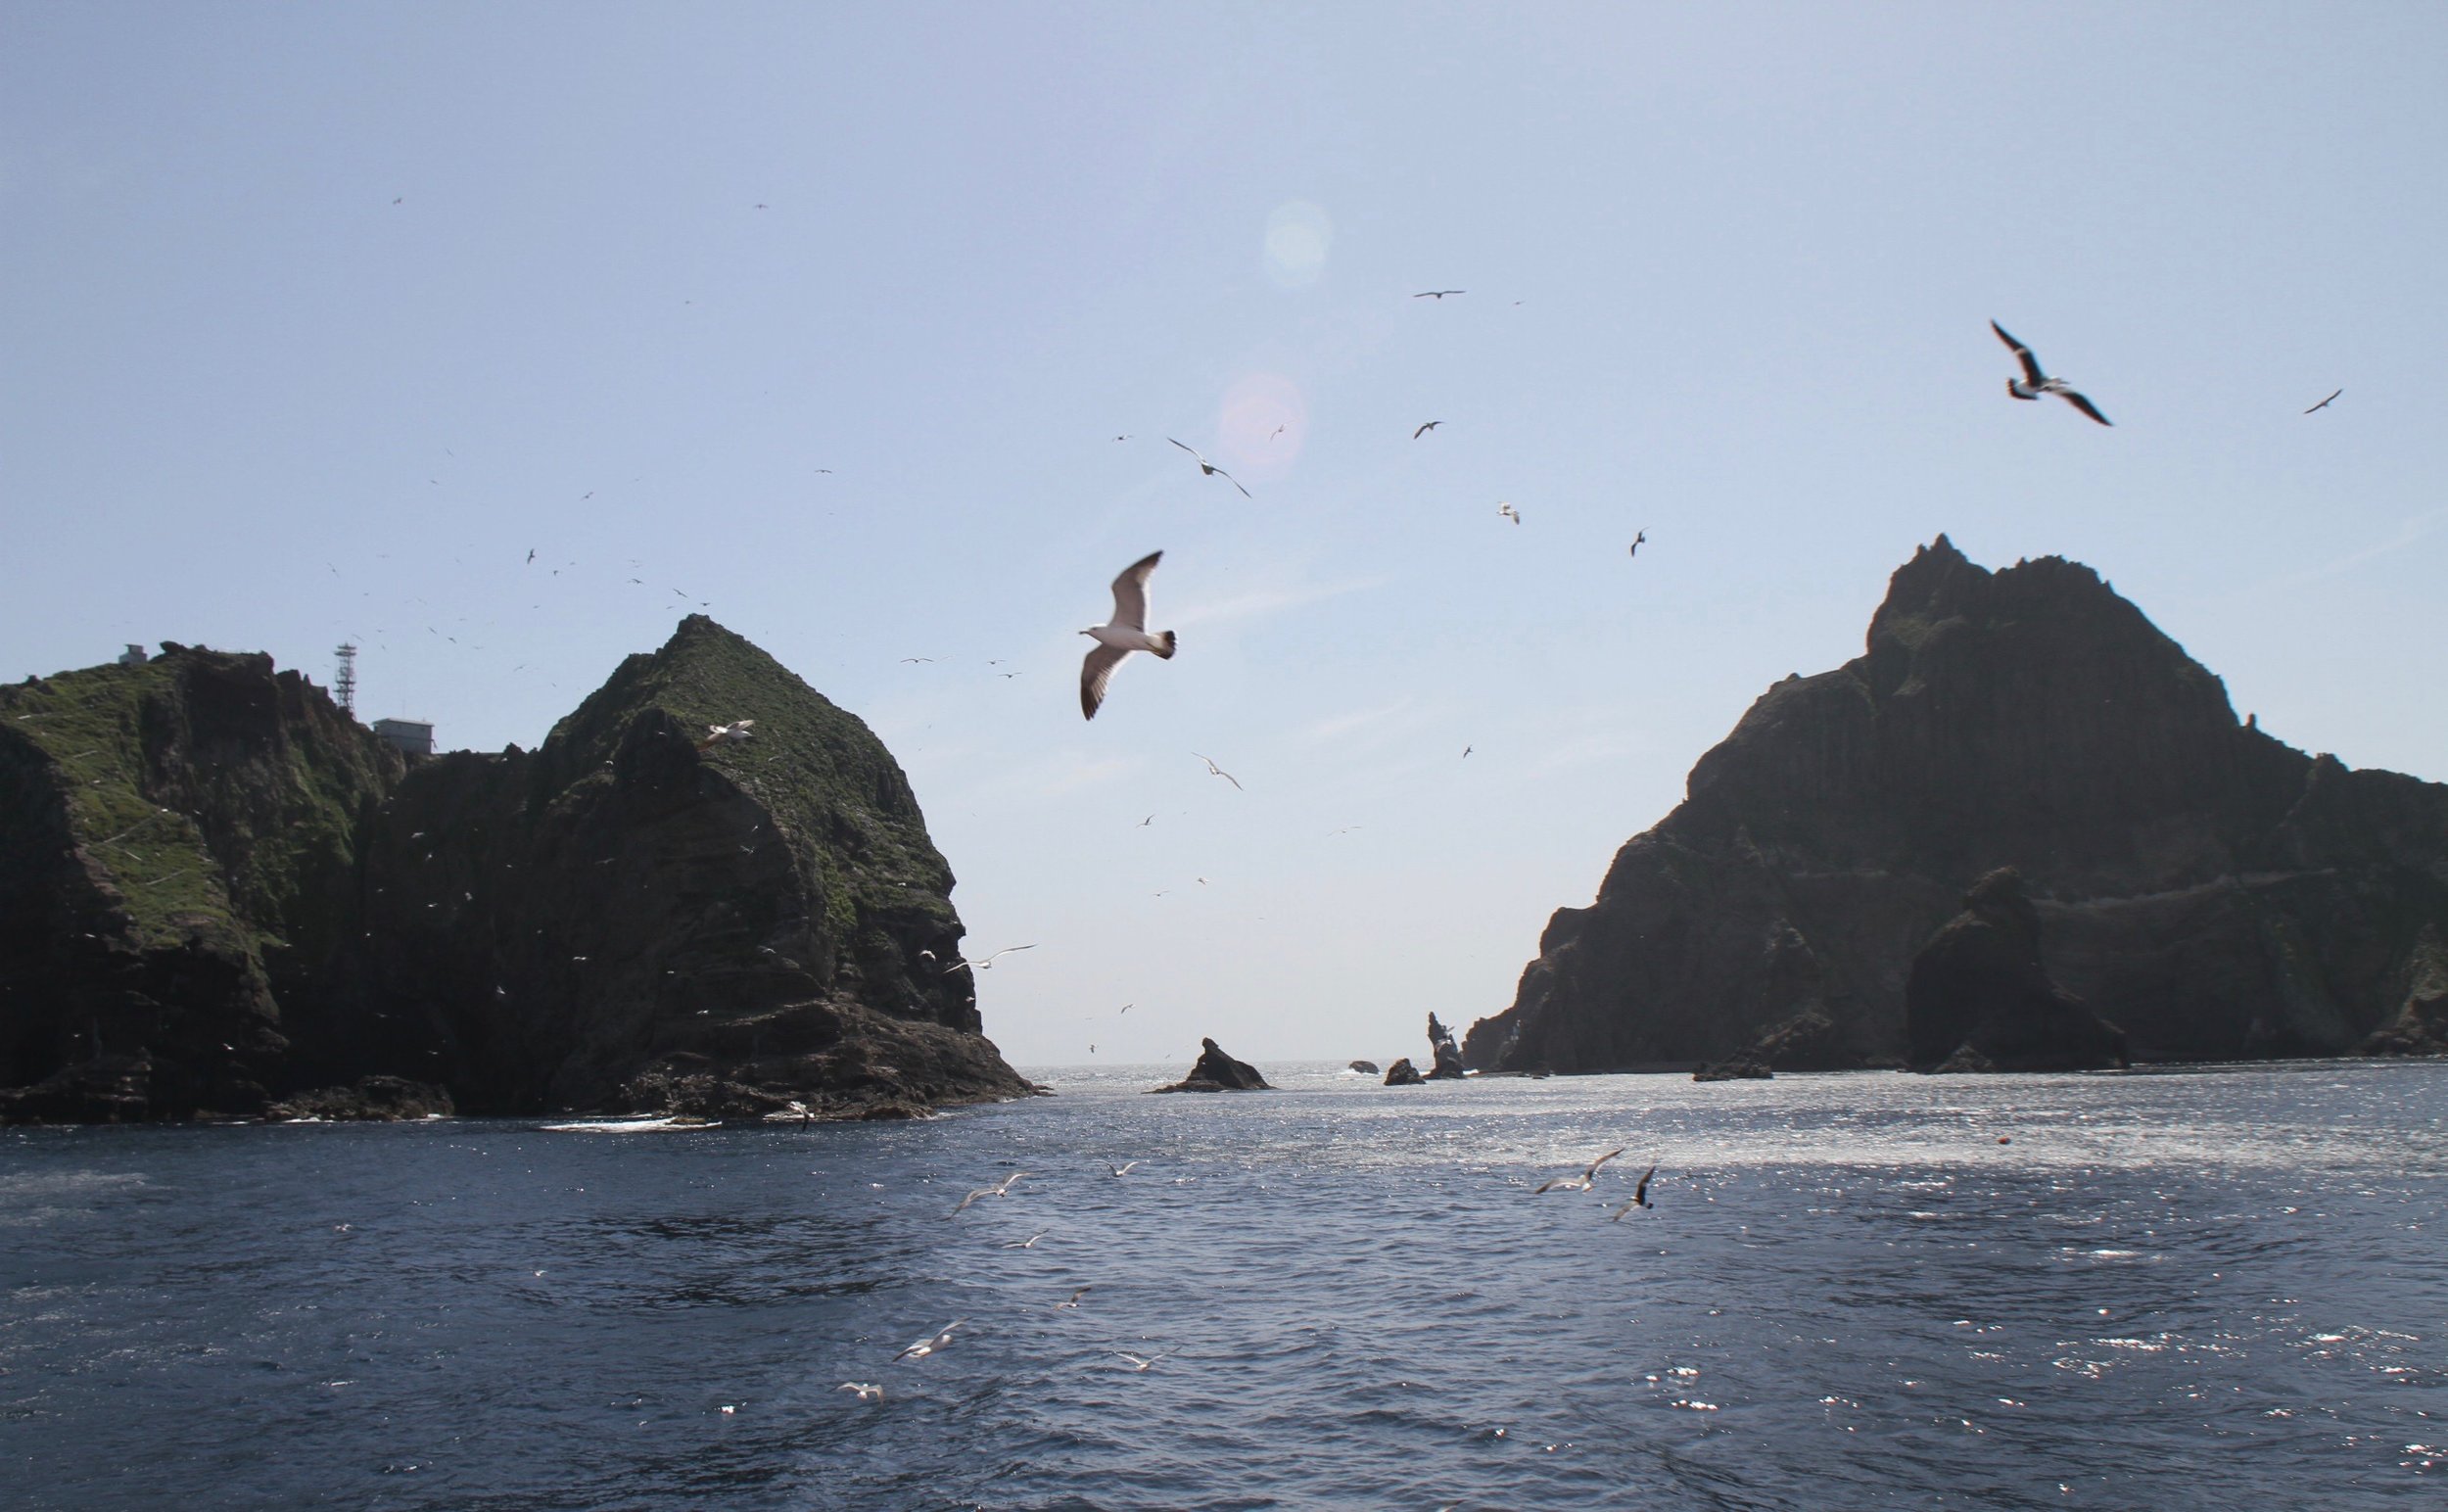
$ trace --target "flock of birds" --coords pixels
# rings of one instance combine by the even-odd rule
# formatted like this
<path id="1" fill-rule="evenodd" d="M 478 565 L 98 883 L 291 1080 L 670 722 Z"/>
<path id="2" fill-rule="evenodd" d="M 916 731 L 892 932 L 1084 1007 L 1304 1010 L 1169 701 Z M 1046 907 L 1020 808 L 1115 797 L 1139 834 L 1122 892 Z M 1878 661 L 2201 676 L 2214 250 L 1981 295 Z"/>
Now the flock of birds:
<path id="1" fill-rule="evenodd" d="M 1577 1173 L 1555 1176 L 1531 1190 L 1534 1197 L 1556 1192 L 1584 1193 L 1594 1190 L 1602 1168 L 1625 1153 L 1621 1146 L 1597 1157 Z M 891 1364 L 915 1363 L 947 1349 L 969 1320 L 959 1317 L 906 1346 L 891 1357 Z M 1017 1184 L 1034 1173 L 1016 1168 L 994 1184 L 968 1191 L 947 1216 L 956 1217 L 983 1200 L 1007 1198 Z M 1631 1197 L 1613 1211 L 1609 1221 L 1620 1221 L 1633 1210 L 1655 1207 L 1648 1194 L 1659 1167 L 1653 1163 L 1636 1183 Z M 1107 1347 L 1103 1353 L 1122 1361 L 1130 1373 L 1146 1373 L 1160 1361 L 1179 1352 L 1178 1347 L 1148 1355 Z M 860 1403 L 881 1402 L 886 1396 L 884 1386 L 875 1382 L 844 1381 L 834 1390 L 853 1394 Z M 1052 1303 L 1053 1311 L 1080 1310 L 1094 1284 L 1075 1287 L 1065 1299 Z M 1052 1231 L 1041 1229 L 1024 1239 L 1007 1242 L 1002 1248 L 1031 1250 Z M 1140 1162 L 1134 1159 L 1117 1165 L 1107 1161 L 1107 1169 L 1115 1180 L 1126 1177 Z"/>

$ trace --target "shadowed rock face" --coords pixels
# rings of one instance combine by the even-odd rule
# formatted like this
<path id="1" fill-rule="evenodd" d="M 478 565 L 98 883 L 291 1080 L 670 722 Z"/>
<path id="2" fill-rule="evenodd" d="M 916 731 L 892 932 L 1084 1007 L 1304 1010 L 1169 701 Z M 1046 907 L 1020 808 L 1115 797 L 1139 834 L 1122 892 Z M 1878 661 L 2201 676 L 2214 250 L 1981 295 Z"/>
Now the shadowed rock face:
<path id="1" fill-rule="evenodd" d="M 817 1116 L 849 1116 L 1027 1092 L 982 1036 L 946 869 L 898 766 L 869 732 L 748 642 L 692 615 L 659 652 L 632 657 L 534 752 L 455 753 L 407 767 L 291 673 L 272 678 L 268 660 L 184 652 L 145 668 L 101 668 L 72 678 L 178 677 L 184 722 L 136 712 L 120 721 L 160 734 L 123 764 L 144 805 L 101 820 L 61 810 L 62 781 L 0 732 L 0 813 L 27 812 L 36 873 L 0 867 L 44 922 L 0 941 L 0 951 L 70 963 L 52 973 L 75 1006 L 135 970 L 157 1015 L 141 1033 L 101 1029 L 106 1052 L 149 1051 L 154 1066 L 236 1026 L 243 1094 L 153 1099 L 151 1116 L 259 1110 L 266 1096 L 391 1075 L 442 1086 L 463 1113 L 653 1110 L 738 1116 L 803 1105 Z M 76 933 L 131 890 L 111 874 L 118 852 L 96 839 L 157 799 L 175 813 L 138 833 L 188 843 L 203 874 L 238 880 L 188 909 L 134 918 L 157 947 L 89 965 Z M 54 1012 L 30 1034 L 16 993 L 0 998 L 15 1053 L 0 1082 L 24 1084 L 90 1056 L 82 1017 Z M 757 739 L 697 750 L 706 726 L 753 718 Z M 220 673 L 209 686 L 180 658 Z M 13 820 L 0 850 L 22 843 Z"/>
<path id="2" fill-rule="evenodd" d="M 1963 899 L 1963 911 L 1942 927 L 1914 959 L 1907 986 L 1907 1063 L 1915 1070 L 1940 1069 L 1967 1051 L 1965 1062 L 1991 1070 L 2059 1070 L 2098 1068 L 2126 1064 L 2125 1036 L 2050 981 L 2041 960 L 2039 920 L 2016 873 L 2008 867 L 1983 876 Z"/>
<path id="3" fill-rule="evenodd" d="M 1160 1093 L 1273 1090 L 1255 1068 L 1229 1056 L 1210 1038 L 1202 1038 L 1202 1052 L 1190 1072 L 1181 1082 L 1150 1090 Z"/>
<path id="4" fill-rule="evenodd" d="M 1684 804 L 1620 850 L 1592 907 L 1556 913 L 1508 1011 L 1474 1025 L 1464 1053 L 1477 1067 L 1584 1071 L 1689 1064 L 1750 1052 L 1779 1070 L 1902 1063 L 1907 1054 L 1907 980 L 1915 957 L 1978 876 L 2009 865 L 2024 876 L 2057 985 L 2126 1031 L 2137 1059 L 2224 1059 L 2348 1052 L 2403 1010 L 2424 929 L 2448 930 L 2448 787 L 2299 753 L 2234 718 L 2221 684 L 2086 567 L 2049 557 L 1992 573 L 1968 561 L 1942 537 L 1895 574 L 1860 657 L 1834 671 L 1776 684 L 1691 772 Z"/>

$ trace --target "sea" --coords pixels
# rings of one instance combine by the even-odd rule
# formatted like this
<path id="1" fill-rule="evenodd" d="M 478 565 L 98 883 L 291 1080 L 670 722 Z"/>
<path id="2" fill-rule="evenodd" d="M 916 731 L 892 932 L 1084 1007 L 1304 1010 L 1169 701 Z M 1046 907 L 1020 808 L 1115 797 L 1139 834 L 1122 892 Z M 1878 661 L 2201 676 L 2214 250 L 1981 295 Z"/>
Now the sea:
<path id="1" fill-rule="evenodd" d="M 1181 1066 L 1039 1068 L 1053 1095 L 889 1124 L 619 1127 L 528 1120 L 9 1130 L 0 1134 L 0 1505 L 22 1509 L 725 1509 L 2345 1508 L 2448 1504 L 2448 1063 L 2333 1062 L 2029 1076 L 1802 1075 L 1705 1085 L 1671 1076 L 1491 1078 L 1392 1089 L 1337 1065 L 1260 1063 L 1277 1092 L 1145 1096 Z M 1534 1189 L 1619 1149 L 1581 1191 Z"/>

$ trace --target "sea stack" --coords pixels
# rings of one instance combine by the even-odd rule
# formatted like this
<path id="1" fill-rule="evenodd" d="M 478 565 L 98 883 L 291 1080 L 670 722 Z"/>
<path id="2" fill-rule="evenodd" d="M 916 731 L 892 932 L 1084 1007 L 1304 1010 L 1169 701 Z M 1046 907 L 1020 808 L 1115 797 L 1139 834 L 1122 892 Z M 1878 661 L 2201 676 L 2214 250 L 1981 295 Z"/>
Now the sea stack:
<path id="1" fill-rule="evenodd" d="M 1149 1090 L 1161 1093 L 1273 1090 L 1255 1068 L 1229 1056 L 1210 1038 L 1202 1038 L 1202 1052 L 1188 1074 L 1181 1082 Z"/>
<path id="2" fill-rule="evenodd" d="M 2222 684 L 2088 567 L 2049 556 L 1992 572 L 1970 562 L 1942 535 L 1894 574 L 1860 657 L 1832 671 L 1776 683 L 1691 771 L 1683 803 L 1618 852 L 1592 905 L 1554 914 L 1507 1010 L 1473 1026 L 1464 1053 L 1474 1067 L 1572 1071 L 1686 1067 L 1751 1052 L 1775 1070 L 1904 1063 L 1913 1048 L 1906 999 L 1915 958 L 1984 874 L 2012 866 L 2048 951 L 2050 984 L 2124 1031 L 2135 1060 L 2222 1060 L 2333 1054 L 2425 1043 L 2421 1010 L 2408 1020 L 2427 938 L 2448 938 L 2448 786 L 2306 754 L 2236 719 Z"/>

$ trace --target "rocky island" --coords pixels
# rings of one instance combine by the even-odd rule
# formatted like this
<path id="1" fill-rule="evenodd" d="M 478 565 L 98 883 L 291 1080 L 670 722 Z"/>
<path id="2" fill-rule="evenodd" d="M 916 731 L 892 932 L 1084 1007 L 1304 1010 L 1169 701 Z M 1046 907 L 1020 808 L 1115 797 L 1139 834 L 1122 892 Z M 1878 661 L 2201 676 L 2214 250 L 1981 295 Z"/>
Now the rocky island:
<path id="1" fill-rule="evenodd" d="M 2297 751 L 2235 716 L 2222 684 L 2088 567 L 2050 556 L 1991 573 L 1940 537 L 1894 574 L 1861 656 L 1832 671 L 1775 684 L 1691 771 L 1684 803 L 1619 850 L 1592 905 L 1555 913 L 1508 1009 L 1473 1026 L 1464 1053 L 1475 1068 L 1592 1072 L 1735 1062 L 1777 1071 L 1942 1063 L 1965 1046 L 1999 1069 L 2157 1061 L 2438 1052 L 2448 1041 L 2448 786 Z M 1974 884 L 2004 867 L 2014 881 Z"/>
<path id="2" fill-rule="evenodd" d="M 149 663 L 96 667 L 0 690 L 0 1120 L 114 1120 L 259 1114 L 279 1099 L 292 1109 L 440 1107 L 480 1114 L 651 1110 L 731 1117 L 799 1109 L 816 1117 L 896 1115 L 1031 1091 L 983 1036 L 945 865 L 898 765 L 869 730 L 740 637 L 692 614 L 656 653 L 632 656 L 535 750 L 405 759 L 270 658 L 170 646 Z M 708 727 L 753 719 L 753 739 L 702 745 Z"/>

